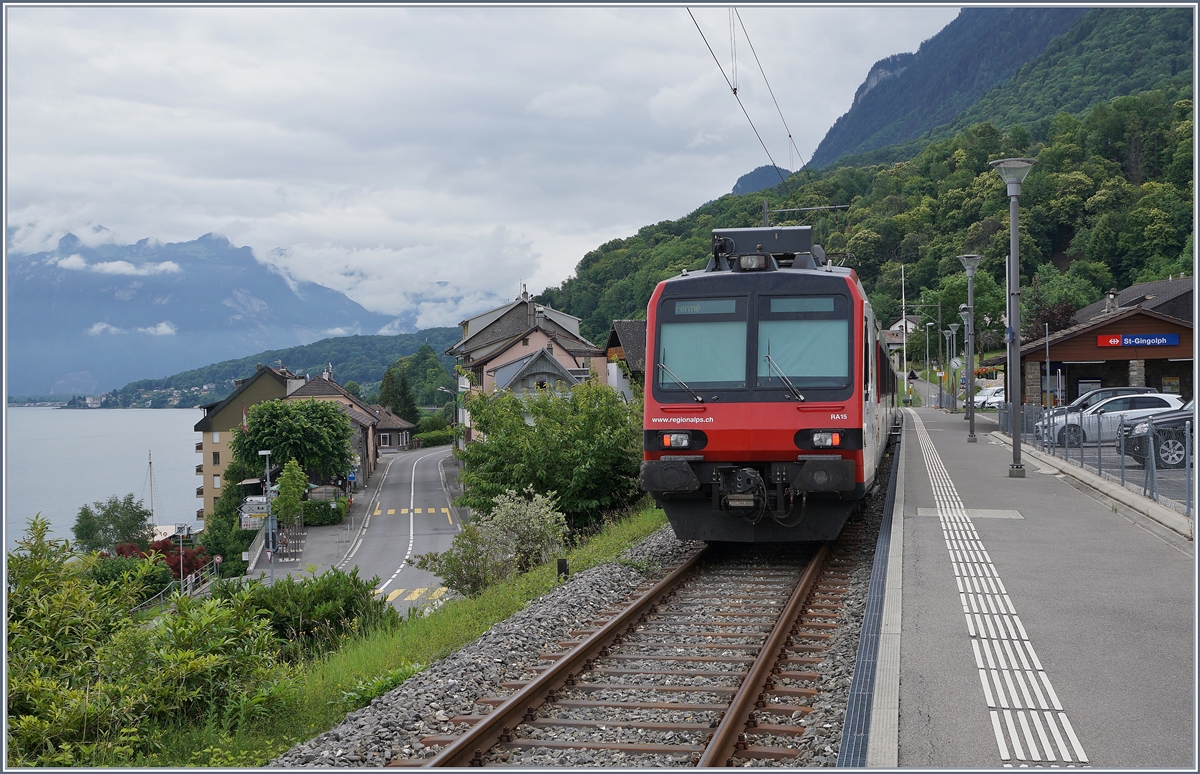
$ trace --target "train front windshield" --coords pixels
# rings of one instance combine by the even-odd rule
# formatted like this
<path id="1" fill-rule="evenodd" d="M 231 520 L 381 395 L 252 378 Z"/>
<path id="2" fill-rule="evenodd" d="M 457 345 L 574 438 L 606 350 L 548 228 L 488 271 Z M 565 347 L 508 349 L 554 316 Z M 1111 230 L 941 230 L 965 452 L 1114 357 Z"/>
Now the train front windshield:
<path id="1" fill-rule="evenodd" d="M 782 375 L 798 389 L 841 390 L 851 387 L 852 371 L 851 301 L 847 296 L 833 294 L 818 296 L 767 296 L 712 298 L 665 298 L 659 306 L 654 383 L 661 390 L 744 390 L 748 388 L 774 392 L 786 389 Z"/>
<path id="2" fill-rule="evenodd" d="M 746 351 L 747 343 L 746 298 L 673 299 L 665 302 L 657 341 L 657 361 L 662 367 L 657 369 L 657 383 L 664 389 L 683 389 L 679 382 L 691 389 L 744 389 L 746 385 Z"/>
<path id="3" fill-rule="evenodd" d="M 807 297 L 759 297 L 758 302 L 758 349 L 756 383 L 759 388 L 784 389 L 781 373 L 798 388 L 843 388 L 849 386 L 851 377 L 848 301 L 844 296 L 811 296 Z"/>

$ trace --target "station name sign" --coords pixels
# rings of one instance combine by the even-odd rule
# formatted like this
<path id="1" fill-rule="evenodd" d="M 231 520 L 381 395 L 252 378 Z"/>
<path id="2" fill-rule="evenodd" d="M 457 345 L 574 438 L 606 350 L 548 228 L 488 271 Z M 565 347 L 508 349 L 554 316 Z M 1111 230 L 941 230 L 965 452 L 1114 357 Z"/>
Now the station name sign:
<path id="1" fill-rule="evenodd" d="M 1097 336 L 1097 346 L 1104 347 L 1140 347 L 1163 346 L 1178 346 L 1180 342 L 1178 333 L 1159 333 L 1155 334 L 1109 334 Z"/>

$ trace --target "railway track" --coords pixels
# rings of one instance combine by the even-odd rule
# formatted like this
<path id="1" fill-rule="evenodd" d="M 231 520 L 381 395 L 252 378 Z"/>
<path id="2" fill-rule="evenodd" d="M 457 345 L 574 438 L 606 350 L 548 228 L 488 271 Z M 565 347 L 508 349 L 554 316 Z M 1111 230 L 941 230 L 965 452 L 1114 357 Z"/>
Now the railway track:
<path id="1" fill-rule="evenodd" d="M 805 723 L 821 690 L 816 666 L 824 660 L 828 642 L 846 625 L 843 604 L 865 540 L 874 539 L 855 518 L 836 543 L 820 546 L 700 550 L 622 607 L 605 612 L 554 651 L 539 653 L 528 680 L 504 684 L 513 693 L 475 700 L 488 712 L 451 718 L 463 734 L 426 736 L 421 743 L 440 750 L 430 759 L 393 759 L 391 766 L 548 765 L 567 762 L 566 755 L 583 756 L 583 766 L 722 766 L 748 763 L 786 765 L 799 754 L 799 741 L 824 732 Z"/>

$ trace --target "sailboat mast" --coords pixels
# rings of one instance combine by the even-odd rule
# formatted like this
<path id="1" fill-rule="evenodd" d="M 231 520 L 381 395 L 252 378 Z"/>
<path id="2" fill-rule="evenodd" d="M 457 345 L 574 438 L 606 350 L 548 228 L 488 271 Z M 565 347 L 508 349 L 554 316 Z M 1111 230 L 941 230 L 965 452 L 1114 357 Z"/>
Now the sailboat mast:
<path id="1" fill-rule="evenodd" d="M 150 509 L 152 516 L 152 522 L 157 528 L 157 522 L 155 510 L 154 495 L 154 482 L 152 456 L 152 449 L 148 453 L 148 464 Z"/>

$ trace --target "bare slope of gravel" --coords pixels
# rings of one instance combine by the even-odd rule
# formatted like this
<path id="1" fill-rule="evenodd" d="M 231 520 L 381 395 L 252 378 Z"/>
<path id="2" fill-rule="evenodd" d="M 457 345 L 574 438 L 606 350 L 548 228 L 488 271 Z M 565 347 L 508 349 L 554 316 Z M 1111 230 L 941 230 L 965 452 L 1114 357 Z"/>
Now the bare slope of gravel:
<path id="1" fill-rule="evenodd" d="M 454 731 L 449 719 L 456 715 L 474 713 L 477 698 L 510 693 L 500 683 L 530 678 L 524 667 L 535 660 L 538 652 L 549 648 L 628 595 L 646 579 L 628 566 L 614 563 L 597 566 L 579 574 L 504 621 L 461 650 L 437 662 L 362 709 L 349 714 L 341 724 L 307 742 L 298 744 L 268 764 L 274 767 L 382 766 L 395 757 L 425 757 L 432 754 L 419 743 L 423 736 Z M 699 544 L 680 542 L 668 525 L 621 555 L 632 563 L 662 566 L 674 564 L 697 548 Z"/>

